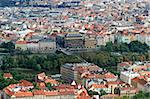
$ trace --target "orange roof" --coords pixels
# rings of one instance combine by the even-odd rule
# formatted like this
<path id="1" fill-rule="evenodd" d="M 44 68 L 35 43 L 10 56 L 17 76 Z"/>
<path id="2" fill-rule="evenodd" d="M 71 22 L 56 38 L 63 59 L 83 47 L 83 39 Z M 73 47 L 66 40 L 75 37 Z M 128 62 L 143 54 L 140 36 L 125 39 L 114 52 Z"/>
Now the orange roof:
<path id="1" fill-rule="evenodd" d="M 104 76 L 106 77 L 104 78 L 115 78 L 116 76 L 114 74 L 110 73 L 106 73 Z"/>
<path id="2" fill-rule="evenodd" d="M 60 93 L 57 91 L 46 91 L 45 94 L 47 96 L 51 96 L 58 95 Z"/>
<path id="3" fill-rule="evenodd" d="M 135 78 L 133 78 L 132 81 L 139 82 L 140 79 L 137 77 Z"/>
<path id="4" fill-rule="evenodd" d="M 45 83 L 58 84 L 58 82 L 54 79 L 47 79 L 46 78 Z"/>
<path id="5" fill-rule="evenodd" d="M 113 85 L 111 84 L 116 85 L 120 83 L 117 81 L 110 81 L 106 83 L 108 84 L 106 85 Z"/>
<path id="6" fill-rule="evenodd" d="M 28 38 L 32 37 L 32 36 L 34 33 L 35 32 L 31 32 L 25 35 L 25 38 L 30 37 Z"/>
<path id="7" fill-rule="evenodd" d="M 44 95 L 45 94 L 44 90 L 36 90 L 32 93 L 35 95 Z"/>
<path id="8" fill-rule="evenodd" d="M 86 74 L 82 77 L 85 78 L 90 78 L 88 79 L 95 78 L 100 78 L 98 79 L 102 78 L 103 80 L 104 76 L 105 75 L 97 74 Z"/>
<path id="9" fill-rule="evenodd" d="M 75 94 L 75 91 L 73 90 L 68 91 L 70 90 L 67 91 L 67 90 L 64 91 L 60 91 L 59 93 L 60 95 L 64 95 Z"/>
<path id="10" fill-rule="evenodd" d="M 83 87 L 80 91 L 80 92 L 77 93 L 77 98 L 75 99 L 91 99 L 86 89 L 84 88 Z"/>
<path id="11" fill-rule="evenodd" d="M 42 83 L 38 83 L 39 88 L 41 88 L 41 89 L 46 87 L 45 83 L 41 82 Z"/>
<path id="12" fill-rule="evenodd" d="M 62 85 L 57 86 L 53 87 L 58 90 L 65 89 L 74 89 L 74 86 L 62 84 Z"/>
<path id="13" fill-rule="evenodd" d="M 148 82 L 143 79 L 139 79 L 138 77 L 134 78 L 131 80 L 142 85 L 144 85 Z"/>
<path id="14" fill-rule="evenodd" d="M 140 85 L 144 85 L 148 82 L 143 79 L 140 79 L 138 83 L 142 84 Z"/>
<path id="15" fill-rule="evenodd" d="M 12 78 L 13 77 L 12 74 L 8 73 L 4 73 L 3 77 L 6 78 Z"/>
<path id="16" fill-rule="evenodd" d="M 101 68 L 96 65 L 93 65 L 91 66 L 86 67 L 91 71 L 93 70 L 97 70 Z"/>
<path id="17" fill-rule="evenodd" d="M 26 87 L 31 86 L 32 86 L 34 85 L 30 82 L 26 80 L 20 80 L 19 83 L 20 81 L 19 85 L 22 86 Z"/>
<path id="18" fill-rule="evenodd" d="M 92 87 L 97 88 L 107 88 L 106 85 L 102 84 L 92 84 Z"/>
<path id="19" fill-rule="evenodd" d="M 17 41 L 16 44 L 27 44 L 27 41 Z"/>
<path id="20" fill-rule="evenodd" d="M 5 88 L 4 91 L 7 95 L 11 96 L 15 93 L 11 91 L 7 88 Z"/>
<path id="21" fill-rule="evenodd" d="M 16 94 L 15 92 L 13 96 L 18 97 L 32 97 L 33 95 L 33 93 L 31 92 L 17 92 Z"/>
<path id="22" fill-rule="evenodd" d="M 119 63 L 118 66 L 125 67 L 123 66 L 128 66 L 130 64 L 127 62 L 122 62 L 124 63 Z"/>
<path id="23" fill-rule="evenodd" d="M 58 90 L 53 91 L 39 90 L 35 90 L 32 92 L 31 92 L 27 90 L 19 90 L 16 92 L 14 92 L 10 89 L 12 89 L 19 85 L 20 84 L 13 84 L 11 85 L 10 85 L 4 89 L 4 92 L 8 95 L 14 97 L 19 97 L 17 98 L 22 97 L 31 97 L 35 95 L 42 95 L 49 96 L 64 95 L 76 95 L 76 91 L 78 91 L 72 88 L 72 87 L 67 85 L 63 85 L 60 87 L 63 87 Z M 82 99 L 87 99 L 85 98 L 79 98 Z"/>

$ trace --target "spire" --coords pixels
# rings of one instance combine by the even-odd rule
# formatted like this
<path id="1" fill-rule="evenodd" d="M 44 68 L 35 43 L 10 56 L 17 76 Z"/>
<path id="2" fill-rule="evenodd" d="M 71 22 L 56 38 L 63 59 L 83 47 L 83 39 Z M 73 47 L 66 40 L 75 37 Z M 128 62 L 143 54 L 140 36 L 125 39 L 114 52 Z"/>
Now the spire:
<path id="1" fill-rule="evenodd" d="M 76 86 L 77 85 L 75 81 L 73 80 L 71 84 L 72 86 Z"/>

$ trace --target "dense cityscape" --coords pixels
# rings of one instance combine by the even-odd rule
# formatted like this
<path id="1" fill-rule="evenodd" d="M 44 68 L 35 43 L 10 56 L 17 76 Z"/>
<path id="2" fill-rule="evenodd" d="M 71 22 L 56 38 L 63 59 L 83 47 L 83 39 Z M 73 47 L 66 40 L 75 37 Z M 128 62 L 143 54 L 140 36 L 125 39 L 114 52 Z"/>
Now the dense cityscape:
<path id="1" fill-rule="evenodd" d="M 0 99 L 150 99 L 150 0 L 0 0 Z"/>

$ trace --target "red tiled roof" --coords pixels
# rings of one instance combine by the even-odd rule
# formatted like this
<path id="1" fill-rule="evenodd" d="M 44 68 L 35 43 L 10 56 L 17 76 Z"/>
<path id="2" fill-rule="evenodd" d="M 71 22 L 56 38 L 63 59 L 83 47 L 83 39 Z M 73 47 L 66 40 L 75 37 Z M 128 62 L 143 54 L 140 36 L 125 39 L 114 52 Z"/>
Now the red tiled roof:
<path id="1" fill-rule="evenodd" d="M 33 93 L 31 92 L 17 92 L 16 94 L 15 92 L 13 96 L 18 97 L 32 97 L 33 95 Z"/>
<path id="2" fill-rule="evenodd" d="M 131 80 L 142 85 L 144 85 L 148 82 L 143 79 L 139 79 L 138 77 L 134 78 Z"/>
<path id="3" fill-rule="evenodd" d="M 92 87 L 97 88 L 107 88 L 106 85 L 102 84 L 92 84 Z"/>
<path id="4" fill-rule="evenodd" d="M 106 73 L 104 76 L 106 77 L 104 78 L 115 78 L 116 76 L 114 74 L 110 73 Z"/>
<path id="5" fill-rule="evenodd" d="M 108 84 L 106 85 L 112 85 L 113 84 L 114 85 L 118 85 L 120 83 L 117 81 L 110 81 L 106 83 Z"/>
<path id="6" fill-rule="evenodd" d="M 83 88 L 79 91 L 81 92 L 78 92 L 76 96 L 78 97 L 75 99 L 91 99 L 91 98 L 88 93 L 86 89 L 84 88 Z"/>
<path id="7" fill-rule="evenodd" d="M 44 90 L 36 90 L 32 92 L 34 93 L 32 94 L 37 95 L 44 95 L 45 94 Z"/>
<path id="8" fill-rule="evenodd" d="M 128 66 L 130 64 L 127 62 L 122 62 L 124 63 L 119 63 L 119 66 L 124 67 L 124 66 Z"/>
<path id="9" fill-rule="evenodd" d="M 18 86 L 20 85 L 18 84 L 13 84 L 11 85 L 10 85 L 4 89 L 4 92 L 8 95 L 14 97 L 19 97 L 17 98 L 24 97 L 31 97 L 35 95 L 42 95 L 49 96 L 64 95 L 76 95 L 76 91 L 78 90 L 76 90 L 71 87 L 67 85 L 63 85 L 59 86 L 62 87 L 58 90 L 53 91 L 39 90 L 35 90 L 32 92 L 31 92 L 27 90 L 23 90 L 21 89 L 17 91 L 16 89 L 16 92 L 13 92 L 12 89 L 17 87 Z"/>
<path id="10" fill-rule="evenodd" d="M 65 85 L 63 84 L 61 85 L 53 87 L 58 90 L 65 89 L 74 89 L 74 86 L 69 85 Z"/>
<path id="11" fill-rule="evenodd" d="M 27 41 L 17 41 L 16 44 L 27 44 Z"/>
<path id="12" fill-rule="evenodd" d="M 5 88 L 4 91 L 7 95 L 11 96 L 15 93 L 11 91 L 7 88 Z"/>
<path id="13" fill-rule="evenodd" d="M 6 78 L 12 78 L 13 77 L 12 74 L 8 73 L 4 73 L 3 77 Z"/>
<path id="14" fill-rule="evenodd" d="M 46 91 L 45 94 L 47 96 L 54 96 L 59 94 L 59 92 L 57 91 Z"/>
<path id="15" fill-rule="evenodd" d="M 140 79 L 138 83 L 142 84 L 140 85 L 144 85 L 148 82 L 143 79 Z"/>
<path id="16" fill-rule="evenodd" d="M 46 87 L 45 83 L 41 82 L 42 83 L 38 83 L 39 88 L 41 88 L 41 89 Z"/>
<path id="17" fill-rule="evenodd" d="M 94 78 L 98 78 L 101 79 L 99 78 L 103 79 L 104 77 L 104 75 L 98 74 L 86 74 L 82 77 L 85 78 L 89 78 L 89 79 Z"/>
<path id="18" fill-rule="evenodd" d="M 20 86 L 29 87 L 27 86 L 32 86 L 34 85 L 30 82 L 26 80 L 20 80 L 19 83 Z"/>
<path id="19" fill-rule="evenodd" d="M 135 77 L 137 78 L 133 78 L 132 81 L 137 82 L 139 82 L 140 78 L 139 80 L 139 77 Z"/>
<path id="20" fill-rule="evenodd" d="M 47 79 L 46 78 L 45 83 L 58 84 L 58 82 L 54 79 Z"/>
<path id="21" fill-rule="evenodd" d="M 59 94 L 61 95 L 65 95 L 74 94 L 76 93 L 72 90 L 70 91 L 60 91 Z"/>

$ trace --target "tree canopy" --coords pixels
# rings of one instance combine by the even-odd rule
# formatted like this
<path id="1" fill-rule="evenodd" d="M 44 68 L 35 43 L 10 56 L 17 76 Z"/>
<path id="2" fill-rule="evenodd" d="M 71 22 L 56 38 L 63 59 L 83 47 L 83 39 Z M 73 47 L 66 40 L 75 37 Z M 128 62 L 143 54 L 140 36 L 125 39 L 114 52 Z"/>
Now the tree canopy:
<path id="1" fill-rule="evenodd" d="M 78 57 L 74 55 L 65 55 L 61 53 L 62 54 L 56 54 L 40 55 L 23 55 L 7 56 L 3 57 L 2 61 L 3 63 L 1 67 L 2 70 L 6 70 L 12 68 L 23 68 L 32 69 L 36 71 L 45 70 L 59 70 L 61 65 L 63 65 L 65 63 L 76 63 L 84 61 Z"/>
<path id="2" fill-rule="evenodd" d="M 132 52 L 143 53 L 148 52 L 149 48 L 149 47 L 146 43 L 142 43 L 138 41 L 133 41 L 128 44 L 126 43 L 116 43 L 108 42 L 105 47 L 104 50 L 110 52 L 122 52 L 120 53 L 125 52 Z"/>

